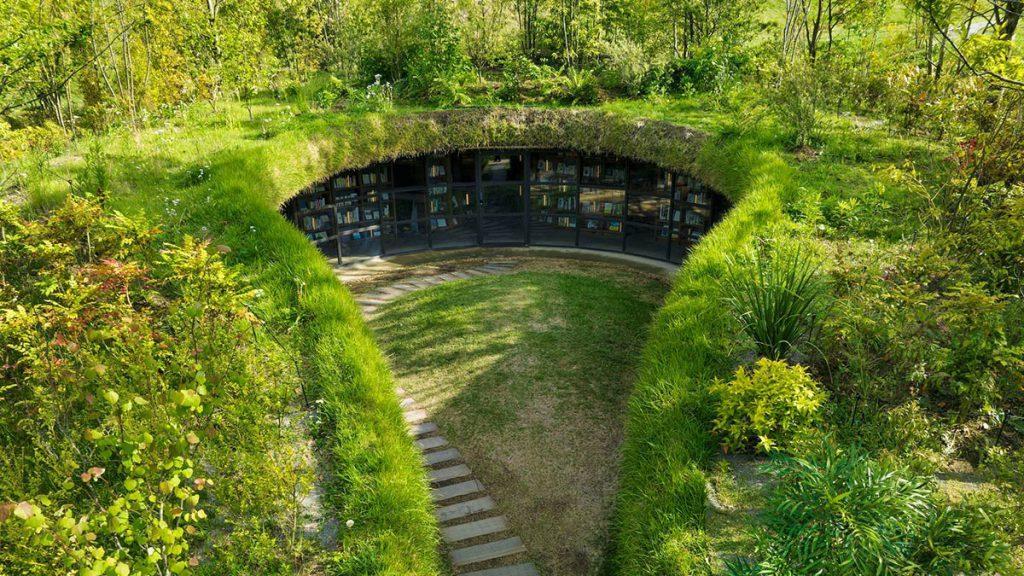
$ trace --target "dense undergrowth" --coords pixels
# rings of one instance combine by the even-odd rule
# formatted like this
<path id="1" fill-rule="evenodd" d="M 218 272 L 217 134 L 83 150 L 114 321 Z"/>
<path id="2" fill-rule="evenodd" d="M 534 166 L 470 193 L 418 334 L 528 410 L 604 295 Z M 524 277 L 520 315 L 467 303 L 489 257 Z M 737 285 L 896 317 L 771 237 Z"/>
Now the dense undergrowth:
<path id="1" fill-rule="evenodd" d="M 820 328 L 791 361 L 805 364 L 829 395 L 821 414 L 836 443 L 865 443 L 871 459 L 910 465 L 927 476 L 952 459 L 968 459 L 1003 488 L 997 509 L 1020 512 L 1019 462 L 1020 326 L 1021 205 L 1019 189 L 971 191 L 981 204 L 956 204 L 984 217 L 960 218 L 962 225 L 946 226 L 951 205 L 922 191 L 949 175 L 948 150 L 927 141 L 894 135 L 833 116 L 813 155 L 788 153 L 781 128 L 754 99 L 740 98 L 692 98 L 613 103 L 598 109 L 473 110 L 412 115 L 417 109 L 375 114 L 363 110 L 313 113 L 270 101 L 249 111 L 232 105 L 211 116 L 198 107 L 149 129 L 80 141 L 63 157 L 25 162 L 27 209 L 45 215 L 68 193 L 104 192 L 108 208 L 146 215 L 161 226 L 160 239 L 179 242 L 187 235 L 230 247 L 226 260 L 242 267 L 251 285 L 263 291 L 251 309 L 286 349 L 321 420 L 313 427 L 325 477 L 327 514 L 341 523 L 336 549 L 302 565 L 335 573 L 434 574 L 441 569 L 423 471 L 404 430 L 388 371 L 352 300 L 320 254 L 275 211 L 294 192 L 331 172 L 398 155 L 506 144 L 573 147 L 636 157 L 694 173 L 735 201 L 733 211 L 697 246 L 675 279 L 673 290 L 654 323 L 630 404 L 611 554 L 612 569 L 621 574 L 700 574 L 722 569 L 706 529 L 707 471 L 718 449 L 712 431 L 718 401 L 710 391 L 716 379 L 727 379 L 756 349 L 728 310 L 722 281 L 739 255 L 754 246 L 796 242 L 825 262 L 832 302 Z M 1005 535 L 1019 555 L 1022 527 L 1013 513 L 1004 516 Z M 34 493 L 14 489 L 2 497 L 23 502 Z M 644 117 L 702 129 L 708 136 Z M 966 248 L 985 245 L 980 259 Z M 921 354 L 892 355 L 891 350 L 914 350 Z"/>
<path id="2" fill-rule="evenodd" d="M 279 204 L 309 183 L 339 169 L 397 155 L 501 144 L 566 145 L 648 159 L 680 169 L 692 168 L 701 135 L 685 128 L 639 120 L 635 115 L 589 110 L 488 110 L 420 115 L 362 113 L 300 113 L 287 106 L 272 103 L 257 109 L 252 121 L 242 107 L 230 107 L 210 116 L 200 109 L 141 132 L 116 131 L 103 137 L 78 142 L 72 151 L 55 161 L 26 162 L 28 203 L 22 208 L 45 217 L 68 194 L 102 193 L 109 209 L 145 215 L 161 225 L 160 239 L 174 242 L 189 235 L 231 248 L 225 259 L 242 267 L 252 285 L 263 292 L 251 308 L 297 363 L 305 400 L 316 406 L 315 436 L 323 470 L 327 513 L 336 522 L 352 524 L 340 529 L 335 550 L 292 565 L 297 571 L 321 566 L 326 572 L 348 574 L 377 573 L 434 574 L 440 570 L 435 527 L 422 468 L 405 430 L 392 388 L 392 379 L 352 300 L 319 252 L 276 212 Z M 3 496 L 18 503 L 39 496 L 21 487 Z M 247 566 L 243 553 L 224 559 L 228 566 Z M 200 570 L 211 554 L 199 554 Z M 238 532 L 241 553 L 246 534 Z"/>

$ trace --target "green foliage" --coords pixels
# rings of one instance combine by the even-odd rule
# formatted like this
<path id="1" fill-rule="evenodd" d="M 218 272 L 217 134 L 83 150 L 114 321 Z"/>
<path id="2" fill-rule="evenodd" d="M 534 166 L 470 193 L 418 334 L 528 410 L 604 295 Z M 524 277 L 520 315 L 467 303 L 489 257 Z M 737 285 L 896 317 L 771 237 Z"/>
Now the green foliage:
<path id="1" fill-rule="evenodd" d="M 730 272 L 723 281 L 723 291 L 726 295 L 725 300 L 745 332 L 754 341 L 759 355 L 774 359 L 785 359 L 805 340 L 811 336 L 818 326 L 827 289 L 818 272 L 820 265 L 816 256 L 798 244 L 785 244 L 772 248 L 762 248 L 753 255 L 730 260 Z"/>
<path id="2" fill-rule="evenodd" d="M 0 296 L 0 351 L 4 381 L 14 384 L 0 388 L 0 446 L 6 464 L 0 471 L 0 560 L 18 574 L 48 574 L 71 571 L 81 574 L 183 574 L 202 562 L 198 547 L 209 535 L 250 523 L 260 523 L 284 539 L 285 510 L 302 496 L 303 458 L 289 452 L 295 434 L 279 423 L 292 398 L 290 365 L 270 348 L 260 323 L 249 310 L 256 295 L 208 244 L 186 237 L 181 245 L 158 246 L 154 230 L 140 221 L 105 212 L 96 202 L 71 197 L 41 221 L 24 220 L 5 208 L 0 226 Z M 287 554 L 288 546 L 276 540 L 274 556 Z"/>
<path id="3" fill-rule="evenodd" d="M 826 441 L 806 456 L 778 458 L 767 466 L 774 487 L 758 528 L 757 561 L 731 563 L 730 575 L 744 575 L 953 574 L 988 574 L 1007 567 L 1009 549 L 991 515 L 983 508 L 966 505 L 954 506 L 943 504 L 926 479 L 878 464 L 858 448 L 840 449 Z"/>
<path id="4" fill-rule="evenodd" d="M 807 430 L 818 418 L 818 411 L 825 398 L 819 387 L 802 366 L 761 358 L 750 371 L 740 366 L 731 381 L 717 380 L 708 390 L 719 398 L 714 429 L 722 438 L 723 447 L 735 450 L 743 450 L 755 446 L 758 451 L 768 453 L 789 446 L 794 437 Z"/>
<path id="5" fill-rule="evenodd" d="M 792 147 L 797 148 L 812 147 L 816 142 L 819 129 L 820 110 L 822 103 L 822 88 L 818 70 L 804 60 L 798 60 L 781 67 L 776 73 L 776 78 L 768 96 L 768 101 L 777 119 L 781 129 L 787 133 Z"/>

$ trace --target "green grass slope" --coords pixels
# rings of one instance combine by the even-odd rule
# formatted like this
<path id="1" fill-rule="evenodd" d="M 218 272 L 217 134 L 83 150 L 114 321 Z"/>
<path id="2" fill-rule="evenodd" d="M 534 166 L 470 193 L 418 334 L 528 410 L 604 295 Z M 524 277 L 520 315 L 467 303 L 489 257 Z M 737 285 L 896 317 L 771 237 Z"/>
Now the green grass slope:
<path id="1" fill-rule="evenodd" d="M 525 109 L 478 109 L 455 112 L 339 113 L 299 113 L 284 105 L 259 105 L 252 120 L 243 108 L 231 105 L 212 114 L 197 107 L 155 128 L 135 132 L 117 131 L 101 138 L 81 141 L 73 152 L 50 163 L 48 178 L 35 178 L 30 192 L 37 207 L 77 186 L 107 189 L 111 207 L 126 212 L 143 212 L 162 226 L 169 241 L 190 234 L 230 247 L 229 261 L 244 266 L 253 283 L 264 292 L 258 312 L 293 352 L 307 383 L 310 401 L 319 401 L 323 420 L 315 432 L 327 457 L 324 465 L 329 474 L 324 503 L 340 522 L 354 520 L 352 528 L 341 527 L 337 551 L 327 571 L 338 574 L 436 574 L 442 570 L 437 550 L 437 534 L 424 472 L 406 431 L 393 389 L 393 380 L 348 291 L 335 278 L 329 264 L 300 232 L 279 216 L 277 206 L 314 181 L 339 170 L 402 155 L 492 146 L 570 147 L 593 152 L 608 152 L 649 160 L 674 169 L 693 169 L 704 139 L 700 132 L 668 123 L 648 121 L 633 113 L 605 110 Z"/>
<path id="2" fill-rule="evenodd" d="M 698 171 L 737 202 L 726 218 L 697 246 L 675 278 L 673 289 L 652 325 L 640 367 L 640 374 L 629 405 L 612 556 L 615 573 L 632 575 L 701 573 L 710 552 L 703 532 L 706 510 L 705 467 L 713 452 L 710 421 L 713 413 L 706 386 L 715 378 L 726 376 L 734 367 L 733 344 L 738 327 L 730 315 L 722 313 L 722 294 L 717 282 L 726 269 L 726 257 L 741 250 L 756 236 L 771 238 L 785 233 L 793 225 L 782 208 L 794 200 L 793 172 L 779 153 L 761 150 L 756 143 L 722 137 L 703 149 Z"/>

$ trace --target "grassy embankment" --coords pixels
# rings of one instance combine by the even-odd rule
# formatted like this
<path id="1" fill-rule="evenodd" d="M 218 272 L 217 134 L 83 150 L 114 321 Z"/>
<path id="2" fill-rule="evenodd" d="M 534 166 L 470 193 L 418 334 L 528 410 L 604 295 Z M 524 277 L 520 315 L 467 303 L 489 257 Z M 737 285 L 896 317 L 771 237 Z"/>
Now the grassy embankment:
<path id="1" fill-rule="evenodd" d="M 352 299 L 318 251 L 276 211 L 280 203 L 312 182 L 338 170 L 397 155 L 487 146 L 522 144 L 544 147 L 571 146 L 595 152 L 610 152 L 652 160 L 677 169 L 690 169 L 702 138 L 683 128 L 641 121 L 631 114 L 547 110 L 521 111 L 472 110 L 456 114 L 419 115 L 346 112 L 300 113 L 280 104 L 256 106 L 252 121 L 241 107 L 228 106 L 212 114 L 201 106 L 152 128 L 134 132 L 119 130 L 98 139 L 83 139 L 32 182 L 30 197 L 34 206 L 43 206 L 68 191 L 67 182 L 94 181 L 108 191 L 110 208 L 132 213 L 143 212 L 162 226 L 169 241 L 189 234 L 231 247 L 229 261 L 243 266 L 252 283 L 264 292 L 258 312 L 295 354 L 313 400 L 320 400 L 323 422 L 317 433 L 327 475 L 325 502 L 328 512 L 340 521 L 354 520 L 352 529 L 341 529 L 333 573 L 435 574 L 440 571 L 436 530 L 423 469 L 407 435 L 393 390 L 394 382 Z"/>

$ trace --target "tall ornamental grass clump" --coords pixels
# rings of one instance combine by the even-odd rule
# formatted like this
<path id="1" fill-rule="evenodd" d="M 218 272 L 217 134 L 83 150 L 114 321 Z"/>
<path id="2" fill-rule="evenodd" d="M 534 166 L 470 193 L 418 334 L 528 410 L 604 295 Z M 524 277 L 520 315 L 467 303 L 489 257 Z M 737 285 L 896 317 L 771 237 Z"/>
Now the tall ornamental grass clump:
<path id="1" fill-rule="evenodd" d="M 776 360 L 785 359 L 814 332 L 821 318 L 823 300 L 827 292 L 827 286 L 819 275 L 820 264 L 816 256 L 797 244 L 782 244 L 775 247 L 761 249 L 751 256 L 728 259 L 730 271 L 723 280 L 725 301 L 748 336 L 754 341 L 758 355 Z"/>

